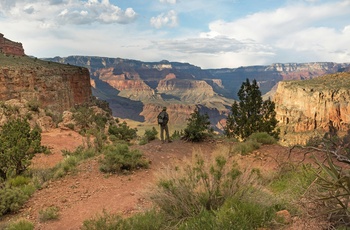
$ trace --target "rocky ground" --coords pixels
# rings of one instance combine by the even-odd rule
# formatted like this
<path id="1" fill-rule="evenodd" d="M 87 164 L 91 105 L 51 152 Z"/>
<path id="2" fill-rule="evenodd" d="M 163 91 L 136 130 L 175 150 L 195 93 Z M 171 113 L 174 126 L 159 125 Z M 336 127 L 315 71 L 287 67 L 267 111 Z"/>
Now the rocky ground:
<path id="1" fill-rule="evenodd" d="M 190 157 L 193 150 L 200 151 L 206 156 L 216 151 L 218 145 L 230 145 L 230 143 L 221 143 L 216 141 L 200 143 L 192 143 L 180 141 L 175 141 L 171 143 L 162 144 L 158 139 L 148 144 L 140 146 L 135 144 L 132 148 L 140 149 L 145 156 L 151 161 L 150 168 L 137 171 L 129 175 L 106 175 L 99 172 L 98 159 L 87 160 L 79 165 L 77 173 L 72 173 L 58 180 L 52 181 L 35 193 L 21 210 L 17 214 L 5 217 L 1 222 L 5 222 L 20 217 L 26 218 L 33 222 L 36 230 L 78 230 L 82 225 L 83 221 L 96 216 L 104 211 L 117 213 L 123 216 L 127 216 L 146 210 L 152 206 L 146 195 L 147 189 L 155 183 L 155 178 L 159 170 L 169 165 L 181 164 L 186 157 Z M 52 154 L 46 155 L 41 154 L 36 156 L 33 161 L 32 167 L 40 168 L 51 167 L 63 159 L 61 150 L 73 150 L 78 146 L 84 143 L 84 138 L 75 132 L 67 130 L 56 129 L 42 134 L 42 144 L 50 147 Z M 236 161 L 243 167 L 257 167 L 264 171 L 276 170 L 279 164 L 287 159 L 290 149 L 277 145 L 264 146 L 253 154 L 243 157 L 237 157 Z M 326 229 L 327 223 L 311 216 L 305 216 L 292 217 L 293 223 L 287 229 Z M 39 211 L 51 206 L 59 207 L 59 220 L 44 222 L 39 222 Z M 304 151 L 295 151 L 288 160 L 296 162 L 301 161 L 304 157 Z M 311 161 L 309 153 L 306 160 Z"/>

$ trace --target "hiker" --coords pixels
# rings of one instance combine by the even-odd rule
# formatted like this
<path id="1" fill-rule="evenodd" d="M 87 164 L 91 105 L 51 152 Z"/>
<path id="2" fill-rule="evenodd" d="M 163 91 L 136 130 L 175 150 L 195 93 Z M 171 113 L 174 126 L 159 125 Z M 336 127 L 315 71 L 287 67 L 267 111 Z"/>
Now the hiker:
<path id="1" fill-rule="evenodd" d="M 164 130 L 166 134 L 166 141 L 170 143 L 171 141 L 169 137 L 169 133 L 168 126 L 169 116 L 167 112 L 166 113 L 167 108 L 165 107 L 163 107 L 162 111 L 158 114 L 157 119 L 158 119 L 158 123 L 160 126 L 160 134 L 161 140 L 164 144 L 165 143 L 164 138 Z"/>

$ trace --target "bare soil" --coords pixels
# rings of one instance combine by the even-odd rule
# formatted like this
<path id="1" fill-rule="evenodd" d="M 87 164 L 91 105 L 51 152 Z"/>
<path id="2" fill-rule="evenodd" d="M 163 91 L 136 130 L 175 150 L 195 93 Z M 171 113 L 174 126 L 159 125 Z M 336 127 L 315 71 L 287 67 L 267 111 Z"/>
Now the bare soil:
<path id="1" fill-rule="evenodd" d="M 194 149 L 208 156 L 216 150 L 218 145 L 230 145 L 234 143 L 222 143 L 215 141 L 200 143 L 193 143 L 178 141 L 162 144 L 158 139 L 148 144 L 140 146 L 135 144 L 131 148 L 139 149 L 151 163 L 149 168 L 136 171 L 128 175 L 107 175 L 99 172 L 98 158 L 90 159 L 79 164 L 77 173 L 72 173 L 60 179 L 49 182 L 41 189 L 35 193 L 18 213 L 6 217 L 1 220 L 0 224 L 18 218 L 26 218 L 33 222 L 36 230 L 79 230 L 85 220 L 95 217 L 105 211 L 119 214 L 126 217 L 149 209 L 152 205 L 145 193 L 150 186 L 155 183 L 155 178 L 158 171 L 168 165 L 177 165 L 184 161 L 184 158 L 191 156 Z M 84 138 L 74 131 L 57 129 L 42 134 L 42 144 L 50 147 L 52 154 L 46 155 L 40 154 L 35 157 L 31 167 L 40 168 L 52 167 L 63 159 L 62 150 L 73 150 L 84 143 Z M 241 167 L 254 167 L 266 172 L 277 169 L 279 163 L 287 160 L 297 162 L 303 160 L 305 152 L 297 149 L 288 159 L 289 149 L 278 145 L 264 146 L 249 156 L 237 157 L 237 161 Z M 327 222 L 310 216 L 297 216 L 292 218 L 292 224 L 283 229 L 327 229 Z M 39 211 L 52 206 L 59 207 L 59 219 L 45 222 L 39 222 Z M 305 161 L 312 161 L 308 153 Z"/>

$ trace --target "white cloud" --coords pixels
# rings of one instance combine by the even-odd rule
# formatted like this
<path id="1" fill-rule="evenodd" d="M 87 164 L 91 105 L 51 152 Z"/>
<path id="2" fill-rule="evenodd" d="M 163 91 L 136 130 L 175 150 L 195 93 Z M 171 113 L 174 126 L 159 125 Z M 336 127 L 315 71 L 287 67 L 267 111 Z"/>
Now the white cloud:
<path id="1" fill-rule="evenodd" d="M 134 22 L 137 16 L 136 12 L 131 8 L 127 8 L 125 11 L 115 5 L 111 4 L 108 0 L 88 0 L 87 2 L 82 0 L 52 0 L 48 1 L 34 0 L 24 0 L 20 1 L 10 0 L 5 0 L 0 2 L 0 14 L 10 17 L 17 20 L 32 20 L 54 25 L 65 24 L 89 24 L 97 22 L 103 24 L 116 23 L 125 24 Z"/>
<path id="2" fill-rule="evenodd" d="M 166 3 L 175 4 L 177 3 L 177 0 L 158 0 L 162 3 Z"/>
<path id="3" fill-rule="evenodd" d="M 167 14 L 163 13 L 159 15 L 156 17 L 152 17 L 150 20 L 150 24 L 154 27 L 158 29 L 165 26 L 170 27 L 174 27 L 178 25 L 178 19 L 177 14 L 174 10 L 170 10 Z"/>

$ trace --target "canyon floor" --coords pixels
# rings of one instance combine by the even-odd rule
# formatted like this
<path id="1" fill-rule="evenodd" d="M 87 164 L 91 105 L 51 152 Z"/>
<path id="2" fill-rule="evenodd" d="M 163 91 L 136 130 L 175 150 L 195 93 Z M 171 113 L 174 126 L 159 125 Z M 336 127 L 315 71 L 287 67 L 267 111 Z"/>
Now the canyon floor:
<path id="1" fill-rule="evenodd" d="M 208 156 L 216 151 L 220 145 L 230 145 L 235 143 L 223 143 L 219 141 L 211 141 L 200 143 L 190 143 L 179 140 L 171 143 L 162 144 L 158 139 L 145 145 L 134 145 L 130 148 L 139 149 L 151 163 L 149 168 L 136 171 L 128 175 L 107 175 L 100 172 L 97 158 L 89 159 L 78 165 L 77 173 L 72 173 L 60 179 L 51 181 L 35 193 L 18 213 L 6 217 L 0 220 L 0 224 L 18 218 L 25 218 L 34 223 L 36 230 L 79 230 L 85 220 L 95 217 L 105 211 L 119 214 L 125 217 L 144 211 L 153 206 L 147 196 L 147 191 L 155 182 L 160 169 L 181 164 L 185 159 L 191 157 L 192 151 L 199 151 Z M 62 150 L 73 150 L 84 143 L 84 138 L 77 133 L 70 130 L 56 129 L 42 134 L 42 144 L 49 147 L 52 153 L 48 155 L 40 154 L 35 157 L 31 167 L 38 168 L 52 167 L 63 159 Z M 300 162 L 305 157 L 305 152 L 297 149 L 288 159 L 289 149 L 275 144 L 268 146 L 263 146 L 258 150 L 248 156 L 239 156 L 236 160 L 241 167 L 254 167 L 266 171 L 276 170 L 281 162 L 286 161 Z M 305 210 L 305 214 L 292 217 L 292 224 L 281 229 L 327 229 L 327 223 L 321 218 L 315 218 L 315 210 Z M 59 216 L 58 220 L 39 222 L 39 211 L 51 206 L 59 207 Z M 305 161 L 311 161 L 311 154 L 307 154 Z"/>

